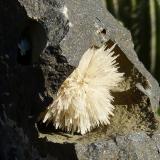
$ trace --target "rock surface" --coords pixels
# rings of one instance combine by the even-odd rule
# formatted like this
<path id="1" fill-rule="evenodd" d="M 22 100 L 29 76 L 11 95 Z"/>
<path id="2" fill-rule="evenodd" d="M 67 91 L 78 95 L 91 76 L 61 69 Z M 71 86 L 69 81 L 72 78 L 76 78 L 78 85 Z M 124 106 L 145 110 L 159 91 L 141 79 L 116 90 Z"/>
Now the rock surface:
<path id="1" fill-rule="evenodd" d="M 85 159 L 100 160 L 111 159 L 111 160 L 115 159 L 122 160 L 145 160 L 147 159 L 152 160 L 156 160 L 160 159 L 159 149 L 159 145 L 160 141 L 159 142 L 160 135 L 156 134 L 151 138 L 144 133 L 145 132 L 142 132 L 138 133 L 134 133 L 124 136 L 117 136 L 110 140 L 105 140 L 85 145 L 78 145 L 77 144 L 76 149 L 81 151 L 77 153 L 79 158 L 85 160 Z"/>
<path id="2" fill-rule="evenodd" d="M 6 160 L 11 159 L 30 160 L 47 159 L 69 160 L 80 159 L 105 159 L 109 160 L 116 159 L 160 160 L 160 139 L 159 122 L 155 112 L 159 103 L 160 90 L 157 82 L 144 67 L 142 63 L 139 61 L 135 52 L 130 33 L 118 22 L 112 17 L 99 0 L 44 0 L 17 0 L 13 1 L 7 0 L 1 0 L 0 3 L 0 66 L 0 97 L 1 101 L 0 106 L 0 159 Z M 54 130 L 52 126 L 47 127 L 37 122 L 37 117 L 51 102 L 60 85 L 78 64 L 81 57 L 86 50 L 93 45 L 99 46 L 110 40 L 107 44 L 111 45 L 116 42 L 118 44 L 115 49 L 115 53 L 120 55 L 118 59 L 120 66 L 120 71 L 125 73 L 125 81 L 117 88 L 113 92 L 115 99 L 114 103 L 115 107 L 115 116 L 111 118 L 111 125 L 95 129 L 94 131 L 83 136 L 79 135 L 73 135 Z M 29 47 L 28 49 L 24 43 L 25 52 L 25 56 L 22 56 L 22 50 L 19 46 L 24 39 Z"/>

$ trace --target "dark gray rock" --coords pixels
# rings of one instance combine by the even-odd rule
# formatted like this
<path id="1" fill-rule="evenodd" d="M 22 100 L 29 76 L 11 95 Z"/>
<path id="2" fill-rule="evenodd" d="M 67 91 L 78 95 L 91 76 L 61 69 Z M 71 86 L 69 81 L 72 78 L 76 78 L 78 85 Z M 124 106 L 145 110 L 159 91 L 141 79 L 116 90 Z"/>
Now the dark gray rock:
<path id="1" fill-rule="evenodd" d="M 79 158 L 84 160 L 86 159 L 97 160 L 107 160 L 109 159 L 114 160 L 118 159 L 119 160 L 156 160 L 160 159 L 160 157 L 158 145 L 159 141 L 156 141 L 159 139 L 159 135 L 155 134 L 153 139 L 151 138 L 143 132 L 138 132 L 140 133 L 134 133 L 124 136 L 117 136 L 115 137 L 111 140 L 105 140 L 85 145 L 76 145 L 76 149 L 82 151 L 77 153 Z"/>
<path id="2" fill-rule="evenodd" d="M 159 104 L 160 89 L 158 83 L 144 67 L 142 63 L 139 61 L 135 52 L 130 33 L 116 20 L 112 17 L 99 0 L 41 0 L 17 0 L 13 1 L 7 0 L 1 0 L 0 3 L 0 91 L 0 143 L 1 148 L 0 155 L 0 159 L 24 159 L 28 160 L 45 159 L 55 159 L 61 160 L 82 159 L 147 159 L 156 160 L 160 159 L 159 128 L 159 124 L 158 119 L 155 113 Z M 95 129 L 94 131 L 83 136 L 79 135 L 72 135 L 68 133 L 63 133 L 54 130 L 52 126 L 47 127 L 37 122 L 37 117 L 51 102 L 60 85 L 78 64 L 81 57 L 86 50 L 93 45 L 99 46 L 108 41 L 109 46 L 115 42 L 118 44 L 114 51 L 120 55 L 118 59 L 120 66 L 120 72 L 125 72 L 125 81 L 112 93 L 115 98 L 114 105 L 116 106 L 115 115 L 111 120 L 111 125 Z M 19 46 L 25 38 L 30 47 L 26 49 L 25 56 L 22 56 L 22 51 Z"/>

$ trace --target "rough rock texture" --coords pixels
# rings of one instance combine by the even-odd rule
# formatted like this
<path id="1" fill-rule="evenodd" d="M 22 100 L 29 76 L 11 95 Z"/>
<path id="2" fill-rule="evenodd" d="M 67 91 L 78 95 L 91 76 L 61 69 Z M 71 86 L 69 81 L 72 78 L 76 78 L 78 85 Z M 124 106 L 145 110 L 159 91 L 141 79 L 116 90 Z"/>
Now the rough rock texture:
<path id="1" fill-rule="evenodd" d="M 0 101 L 0 145 L 1 149 L 0 154 L 0 159 L 6 160 L 10 159 L 30 160 L 44 159 L 51 160 L 56 159 L 60 160 L 85 159 L 125 159 L 156 160 L 160 159 L 160 135 L 158 118 L 155 113 L 159 104 L 160 89 L 157 82 L 144 67 L 142 63 L 139 61 L 135 52 L 130 33 L 106 11 L 100 0 L 31 0 L 0 0 Z M 114 112 L 115 116 L 111 118 L 111 125 L 98 128 L 92 132 L 83 136 L 79 135 L 73 135 L 59 131 L 55 131 L 51 124 L 47 127 L 37 122 L 38 115 L 51 103 L 59 87 L 64 80 L 73 70 L 77 66 L 79 61 L 85 50 L 94 45 L 99 46 L 109 40 L 108 44 L 111 45 L 116 42 L 118 45 L 115 49 L 116 54 L 120 55 L 118 59 L 120 66 L 120 71 L 125 72 L 125 80 L 112 93 L 115 98 L 114 104 L 116 108 Z M 26 39 L 30 47 L 27 51 L 25 56 L 21 56 L 21 51 L 17 44 Z"/>
<path id="2" fill-rule="evenodd" d="M 152 160 L 156 160 L 160 159 L 159 150 L 160 140 L 159 142 L 160 135 L 156 134 L 151 138 L 144 133 L 145 132 L 142 132 L 138 133 L 134 133 L 124 136 L 116 136 L 109 140 L 98 141 L 94 143 L 92 143 L 85 145 L 78 145 L 77 144 L 76 149 L 81 151 L 77 153 L 79 158 L 84 160 L 86 159 L 90 159 L 97 160 L 95 159 L 102 160 L 109 159 L 114 160 L 112 159 L 125 160 L 145 160 L 147 159 Z"/>

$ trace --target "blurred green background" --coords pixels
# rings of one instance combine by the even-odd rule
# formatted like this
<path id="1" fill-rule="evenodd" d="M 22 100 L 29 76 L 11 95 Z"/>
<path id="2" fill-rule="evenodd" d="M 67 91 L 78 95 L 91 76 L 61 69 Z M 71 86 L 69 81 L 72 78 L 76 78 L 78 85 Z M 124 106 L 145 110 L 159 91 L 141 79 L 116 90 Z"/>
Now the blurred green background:
<path id="1" fill-rule="evenodd" d="M 105 0 L 106 5 L 107 9 L 111 12 L 113 16 L 123 23 L 123 25 L 131 31 L 132 36 L 136 51 L 140 60 L 142 61 L 145 66 L 159 82 L 160 84 L 160 0 Z"/>

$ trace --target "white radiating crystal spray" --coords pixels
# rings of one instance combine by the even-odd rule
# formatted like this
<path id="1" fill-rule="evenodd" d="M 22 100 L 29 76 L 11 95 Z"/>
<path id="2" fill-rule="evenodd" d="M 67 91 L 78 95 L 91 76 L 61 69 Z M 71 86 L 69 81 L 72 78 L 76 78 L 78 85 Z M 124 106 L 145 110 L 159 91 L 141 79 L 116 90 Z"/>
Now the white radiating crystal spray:
<path id="1" fill-rule="evenodd" d="M 48 122 L 52 122 L 56 129 L 61 129 L 67 131 L 77 132 L 83 134 L 100 125 L 100 124 L 105 125 L 109 124 L 109 115 L 113 115 L 113 111 L 114 107 L 111 103 L 113 101 L 113 97 L 111 96 L 110 91 L 117 86 L 119 82 L 123 81 L 123 73 L 118 73 L 118 67 L 116 61 L 117 56 L 114 56 L 113 50 L 115 46 L 114 44 L 111 48 L 106 49 L 108 46 L 104 45 L 98 49 L 94 47 L 90 48 L 85 52 L 80 61 L 78 66 L 63 83 L 59 89 L 56 97 L 54 101 L 47 109 L 43 118 L 43 123 Z"/>

